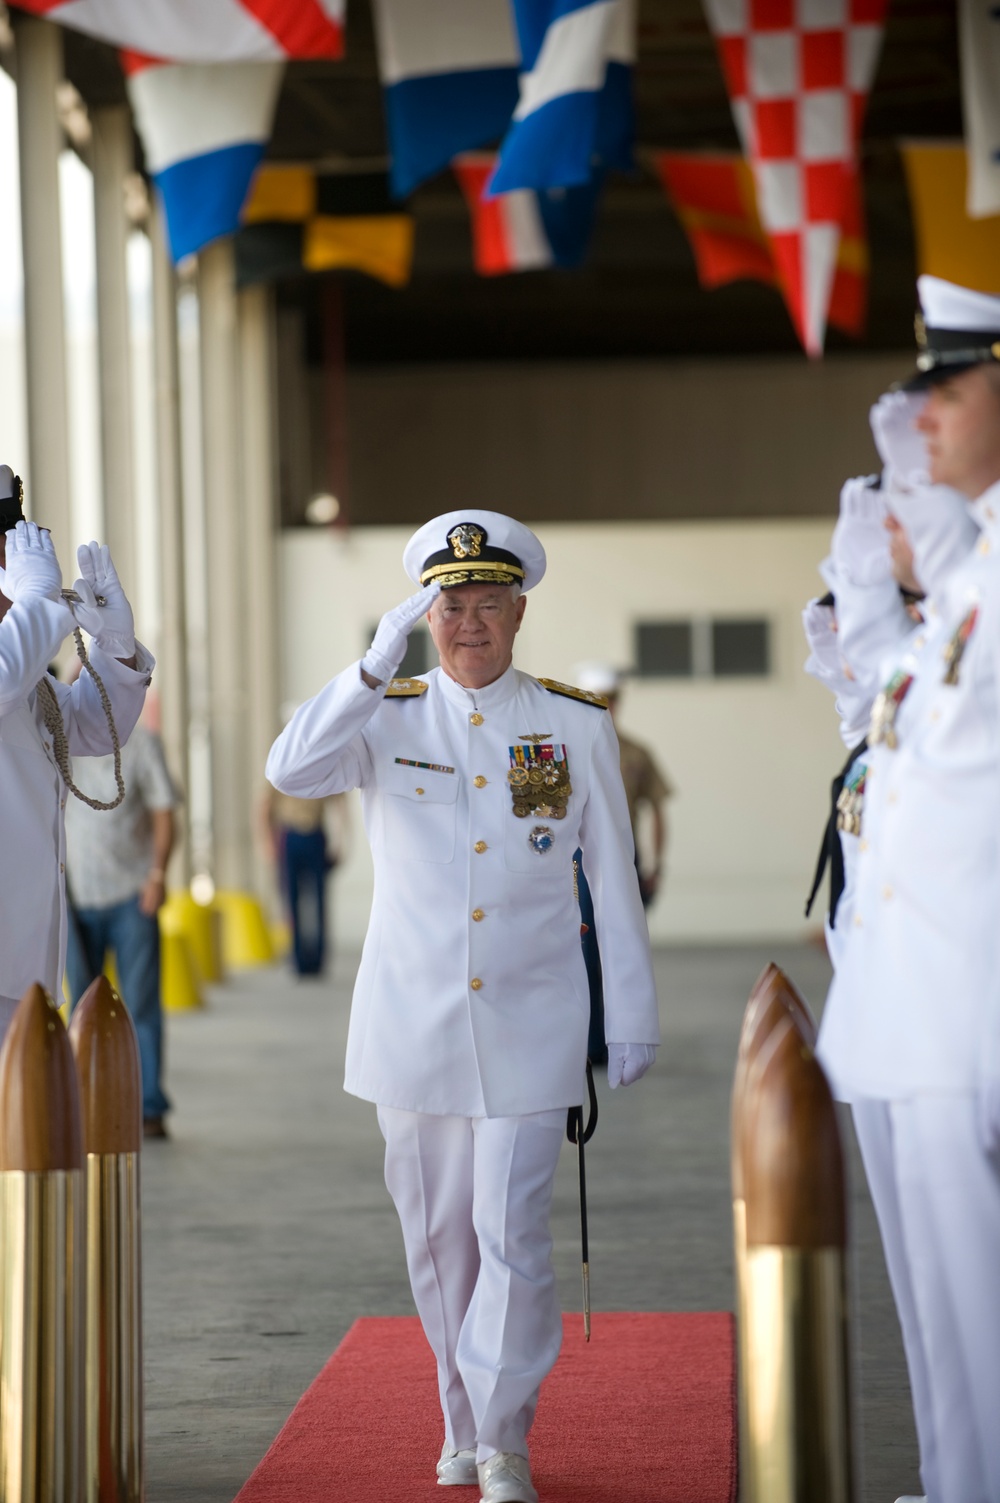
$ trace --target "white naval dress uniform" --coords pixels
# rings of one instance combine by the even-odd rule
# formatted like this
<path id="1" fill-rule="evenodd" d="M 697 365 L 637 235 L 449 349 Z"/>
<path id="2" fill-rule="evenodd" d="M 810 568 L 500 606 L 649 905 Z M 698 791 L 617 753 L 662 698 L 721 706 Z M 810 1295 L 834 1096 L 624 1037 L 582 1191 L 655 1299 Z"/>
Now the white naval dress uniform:
<path id="1" fill-rule="evenodd" d="M 414 1298 L 437 1361 L 447 1443 L 454 1449 L 477 1448 L 480 1461 L 500 1450 L 524 1454 L 539 1385 L 558 1355 L 561 1327 L 550 1263 L 549 1204 L 567 1108 L 582 1101 L 590 1004 L 571 860 L 582 846 L 601 936 L 608 1037 L 656 1045 L 659 1033 L 647 929 L 635 873 L 633 845 L 612 718 L 599 707 L 553 692 L 512 667 L 485 689 L 467 690 L 436 668 L 419 697 L 394 697 L 366 686 L 355 663 L 298 711 L 271 750 L 266 777 L 283 792 L 313 798 L 359 787 L 375 868 L 373 907 L 351 1009 L 345 1083 L 347 1091 L 376 1103 L 387 1142 L 386 1177 L 402 1221 Z M 565 818 L 515 817 L 509 782 L 510 748 L 534 738 L 564 746 L 572 790 Z M 536 849 L 532 832 L 545 827 L 552 835 L 551 849 Z"/>
<path id="2" fill-rule="evenodd" d="M 972 506 L 984 532 L 970 555 L 950 573 L 926 608 L 927 618 L 884 667 L 885 684 L 897 669 L 913 677 L 895 717 L 897 750 L 882 742 L 870 749 L 853 933 L 840 959 L 821 1026 L 818 1051 L 839 1099 L 851 1101 L 903 1331 L 920 1443 L 922 1480 L 931 1503 L 1000 1503 L 1000 1175 L 998 1157 L 984 1143 L 979 1114 L 983 1088 L 1000 1077 L 1000 689 L 1000 488 L 997 484 Z M 951 684 L 947 681 L 949 658 L 963 634 L 967 638 Z"/>
<path id="3" fill-rule="evenodd" d="M 66 946 L 65 849 L 65 807 L 68 796 L 34 690 L 72 625 L 66 605 L 39 597 L 13 602 L 0 624 L 0 786 L 3 802 L 3 835 L 0 853 L 0 1037 L 16 1004 L 31 983 L 40 982 L 53 997 L 60 996 Z M 50 680 L 61 707 L 71 755 L 102 755 L 112 750 L 105 716 L 94 681 L 85 671 L 72 687 Z M 106 686 L 121 742 L 125 742 L 140 714 L 154 659 L 137 643 L 137 672 L 92 645 L 88 654 Z"/>

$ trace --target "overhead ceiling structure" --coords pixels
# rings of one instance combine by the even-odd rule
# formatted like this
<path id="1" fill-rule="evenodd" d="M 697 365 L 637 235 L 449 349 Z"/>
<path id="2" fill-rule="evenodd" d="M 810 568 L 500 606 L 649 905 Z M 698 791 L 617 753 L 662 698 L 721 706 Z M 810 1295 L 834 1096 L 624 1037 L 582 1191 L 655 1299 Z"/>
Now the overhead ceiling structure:
<path id="1" fill-rule="evenodd" d="M 712 291 L 700 289 L 686 236 L 650 165 L 653 150 L 739 150 L 730 105 L 701 0 L 639 0 L 638 59 L 635 71 L 637 164 L 634 174 L 609 177 L 587 261 L 577 270 L 548 270 L 485 278 L 475 272 L 468 210 L 454 175 L 447 172 L 419 189 L 407 203 L 417 225 L 410 284 L 397 290 L 355 273 L 341 273 L 348 364 L 462 360 L 615 358 L 793 353 L 800 347 L 778 291 L 746 281 Z M 861 152 L 871 269 L 867 331 L 861 342 L 830 330 L 826 349 L 885 350 L 908 346 L 912 339 L 915 266 L 911 212 L 897 143 L 905 138 L 959 138 L 962 134 L 955 0 L 891 0 L 879 65 L 867 110 Z M 346 171 L 385 168 L 388 154 L 370 0 L 349 0 L 345 57 L 338 62 L 293 62 L 288 65 L 267 160 Z M 124 100 L 122 76 L 113 50 L 67 30 L 64 45 L 68 76 L 91 105 Z M 320 344 L 322 278 L 313 275 L 281 284 L 280 298 L 303 303 Z"/>

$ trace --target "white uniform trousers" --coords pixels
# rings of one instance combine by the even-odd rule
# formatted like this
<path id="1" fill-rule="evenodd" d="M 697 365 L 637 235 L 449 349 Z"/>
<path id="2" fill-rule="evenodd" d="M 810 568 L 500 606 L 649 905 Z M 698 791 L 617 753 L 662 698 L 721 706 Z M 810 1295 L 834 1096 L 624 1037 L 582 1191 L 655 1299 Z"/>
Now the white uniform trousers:
<path id="1" fill-rule="evenodd" d="M 920 1448 L 922 1481 L 929 1503 L 1000 1503 L 1000 1162 L 982 1149 L 977 1123 L 976 1098 L 971 1093 L 920 1096 L 900 1102 L 865 1100 L 852 1103 L 855 1126 L 882 1237 L 888 1270 L 902 1329 Z"/>
<path id="2" fill-rule="evenodd" d="M 551 1261 L 550 1213 L 554 1176 L 566 1126 L 565 1108 L 516 1117 L 480 1118 L 425 1114 L 379 1106 L 378 1121 L 386 1141 L 385 1180 L 400 1217 L 412 1291 L 423 1328 L 436 1359 L 446 1442 L 452 1449 L 476 1449 L 479 1462 L 499 1451 L 528 1455 L 526 1436 L 533 1420 L 541 1382 L 554 1365 L 561 1343 L 562 1325 Z"/>

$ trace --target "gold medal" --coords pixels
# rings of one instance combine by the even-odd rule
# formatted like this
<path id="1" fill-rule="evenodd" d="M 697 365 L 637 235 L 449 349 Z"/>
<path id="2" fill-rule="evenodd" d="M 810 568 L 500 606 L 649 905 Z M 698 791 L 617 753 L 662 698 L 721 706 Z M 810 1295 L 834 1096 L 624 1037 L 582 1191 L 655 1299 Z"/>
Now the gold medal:
<path id="1" fill-rule="evenodd" d="M 513 807 L 513 811 L 516 817 L 523 818 L 527 816 L 531 811 L 531 806 L 526 802 L 515 801 Z"/>
<path id="2" fill-rule="evenodd" d="M 528 773 L 526 769 L 519 767 L 515 767 L 510 770 L 507 775 L 508 781 L 513 787 L 518 788 L 522 787 L 528 783 Z"/>
<path id="3" fill-rule="evenodd" d="M 529 783 L 534 786 L 542 784 L 544 775 L 540 768 L 534 767 L 529 770 L 527 775 Z"/>

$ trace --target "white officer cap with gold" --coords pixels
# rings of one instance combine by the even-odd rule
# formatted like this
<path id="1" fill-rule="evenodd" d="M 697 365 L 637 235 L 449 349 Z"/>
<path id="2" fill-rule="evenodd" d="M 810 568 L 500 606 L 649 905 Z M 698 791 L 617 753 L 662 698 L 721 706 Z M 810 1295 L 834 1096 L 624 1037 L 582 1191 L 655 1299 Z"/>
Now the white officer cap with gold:
<path id="1" fill-rule="evenodd" d="M 917 337 L 920 350 L 917 360 L 917 374 L 905 383 L 904 390 L 920 390 L 979 364 L 1000 361 L 1000 296 L 963 287 L 934 276 L 921 275 L 917 282 L 921 311 L 917 321 Z"/>
<path id="2" fill-rule="evenodd" d="M 403 552 L 404 569 L 413 581 L 423 586 L 438 582 L 443 589 L 475 583 L 511 585 L 516 583 L 526 592 L 542 579 L 546 566 L 546 555 L 540 542 L 531 530 L 511 517 L 491 511 L 465 509 L 452 511 L 427 522 L 412 535 Z"/>

